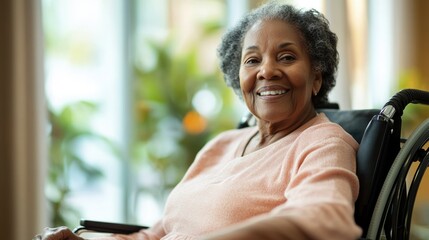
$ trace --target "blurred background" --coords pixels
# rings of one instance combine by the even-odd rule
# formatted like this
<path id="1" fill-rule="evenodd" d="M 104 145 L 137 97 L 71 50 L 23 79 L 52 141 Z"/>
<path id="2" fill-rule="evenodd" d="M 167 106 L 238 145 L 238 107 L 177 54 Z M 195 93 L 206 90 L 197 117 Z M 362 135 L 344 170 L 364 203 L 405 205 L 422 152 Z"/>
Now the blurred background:
<path id="1" fill-rule="evenodd" d="M 151 225 L 161 216 L 167 195 L 181 178 L 197 152 L 210 138 L 222 131 L 235 127 L 246 109 L 224 82 L 218 66 L 216 49 L 223 32 L 245 13 L 267 1 L 240 0 L 6 0 L 0 3 L 0 12 L 5 20 L 0 23 L 0 71 L 3 75 L 0 85 L 0 148 L 1 231 L 4 239 L 29 239 L 46 226 L 64 225 L 73 228 L 78 224 L 80 218 Z M 381 108 L 394 93 L 404 88 L 415 88 L 429 90 L 429 61 L 427 57 L 429 37 L 429 2 L 424 0 L 376 0 L 283 0 L 300 8 L 314 8 L 324 13 L 339 38 L 340 63 L 336 86 L 330 97 L 330 101 L 339 103 L 341 109 Z M 413 239 L 429 239 L 429 194 L 424 192 L 429 186 L 429 178 L 421 185 L 413 216 Z M 410 106 L 405 111 L 403 136 L 407 136 L 416 125 L 429 116 L 428 107 Z"/>

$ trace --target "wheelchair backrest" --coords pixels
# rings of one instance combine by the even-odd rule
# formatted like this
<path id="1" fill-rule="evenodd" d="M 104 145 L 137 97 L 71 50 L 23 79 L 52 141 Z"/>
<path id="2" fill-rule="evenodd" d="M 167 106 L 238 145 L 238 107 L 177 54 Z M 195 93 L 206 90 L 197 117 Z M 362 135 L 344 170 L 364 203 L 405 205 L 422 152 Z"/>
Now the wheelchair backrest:
<path id="1" fill-rule="evenodd" d="M 333 122 L 338 124 L 353 137 L 359 144 L 363 137 L 366 128 L 373 117 L 373 116 L 378 114 L 381 111 L 377 109 L 353 110 L 347 110 L 325 109 L 318 109 L 318 112 L 322 112 Z"/>

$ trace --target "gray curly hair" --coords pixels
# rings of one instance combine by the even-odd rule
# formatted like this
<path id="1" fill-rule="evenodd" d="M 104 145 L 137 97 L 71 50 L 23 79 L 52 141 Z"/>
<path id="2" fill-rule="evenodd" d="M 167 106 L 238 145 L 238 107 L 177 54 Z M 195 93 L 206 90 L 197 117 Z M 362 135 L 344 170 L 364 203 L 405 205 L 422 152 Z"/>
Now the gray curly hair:
<path id="1" fill-rule="evenodd" d="M 239 73 L 243 40 L 248 30 L 259 20 L 269 20 L 271 19 L 282 20 L 296 27 L 301 34 L 303 40 L 313 68 L 322 73 L 322 85 L 317 95 L 312 97 L 313 105 L 316 107 L 328 102 L 328 94 L 336 84 L 335 75 L 338 67 L 339 59 L 339 55 L 337 49 L 337 35 L 330 30 L 328 20 L 320 13 L 314 9 L 306 11 L 297 9 L 292 6 L 279 4 L 274 2 L 270 2 L 256 9 L 249 13 L 234 27 L 228 30 L 224 35 L 218 49 L 218 55 L 220 62 L 220 67 L 224 75 L 224 78 L 228 86 L 232 87 L 237 95 L 241 97 L 241 90 L 240 86 Z"/>

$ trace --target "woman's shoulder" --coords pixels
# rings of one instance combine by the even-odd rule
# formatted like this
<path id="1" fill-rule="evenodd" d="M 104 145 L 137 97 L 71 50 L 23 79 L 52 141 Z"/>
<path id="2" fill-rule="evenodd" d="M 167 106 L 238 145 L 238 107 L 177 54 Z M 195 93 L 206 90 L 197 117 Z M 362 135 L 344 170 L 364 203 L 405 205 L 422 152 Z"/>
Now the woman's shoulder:
<path id="1" fill-rule="evenodd" d="M 316 116 L 302 132 L 300 137 L 306 138 L 310 138 L 314 140 L 324 141 L 328 139 L 340 139 L 344 141 L 355 148 L 357 148 L 358 144 L 355 139 L 338 124 L 330 121 L 326 115 L 321 113 Z"/>

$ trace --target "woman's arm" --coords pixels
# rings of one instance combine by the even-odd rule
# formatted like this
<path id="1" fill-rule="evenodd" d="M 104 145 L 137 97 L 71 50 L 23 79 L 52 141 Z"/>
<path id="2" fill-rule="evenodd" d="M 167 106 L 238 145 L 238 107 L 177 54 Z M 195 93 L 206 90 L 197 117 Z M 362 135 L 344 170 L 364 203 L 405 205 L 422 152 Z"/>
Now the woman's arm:
<path id="1" fill-rule="evenodd" d="M 201 237 L 201 239 L 208 240 L 237 240 L 241 239 L 256 240 L 260 239 L 273 240 L 285 240 L 289 239 L 294 240 L 323 239 L 354 240 L 361 234 L 361 230 L 354 224 L 353 219 L 350 215 L 350 211 L 343 206 L 336 206 L 324 205 L 322 206 L 314 206 L 307 209 L 295 209 L 279 214 L 268 216 L 257 217 L 243 223 L 235 225 L 230 227 Z"/>

